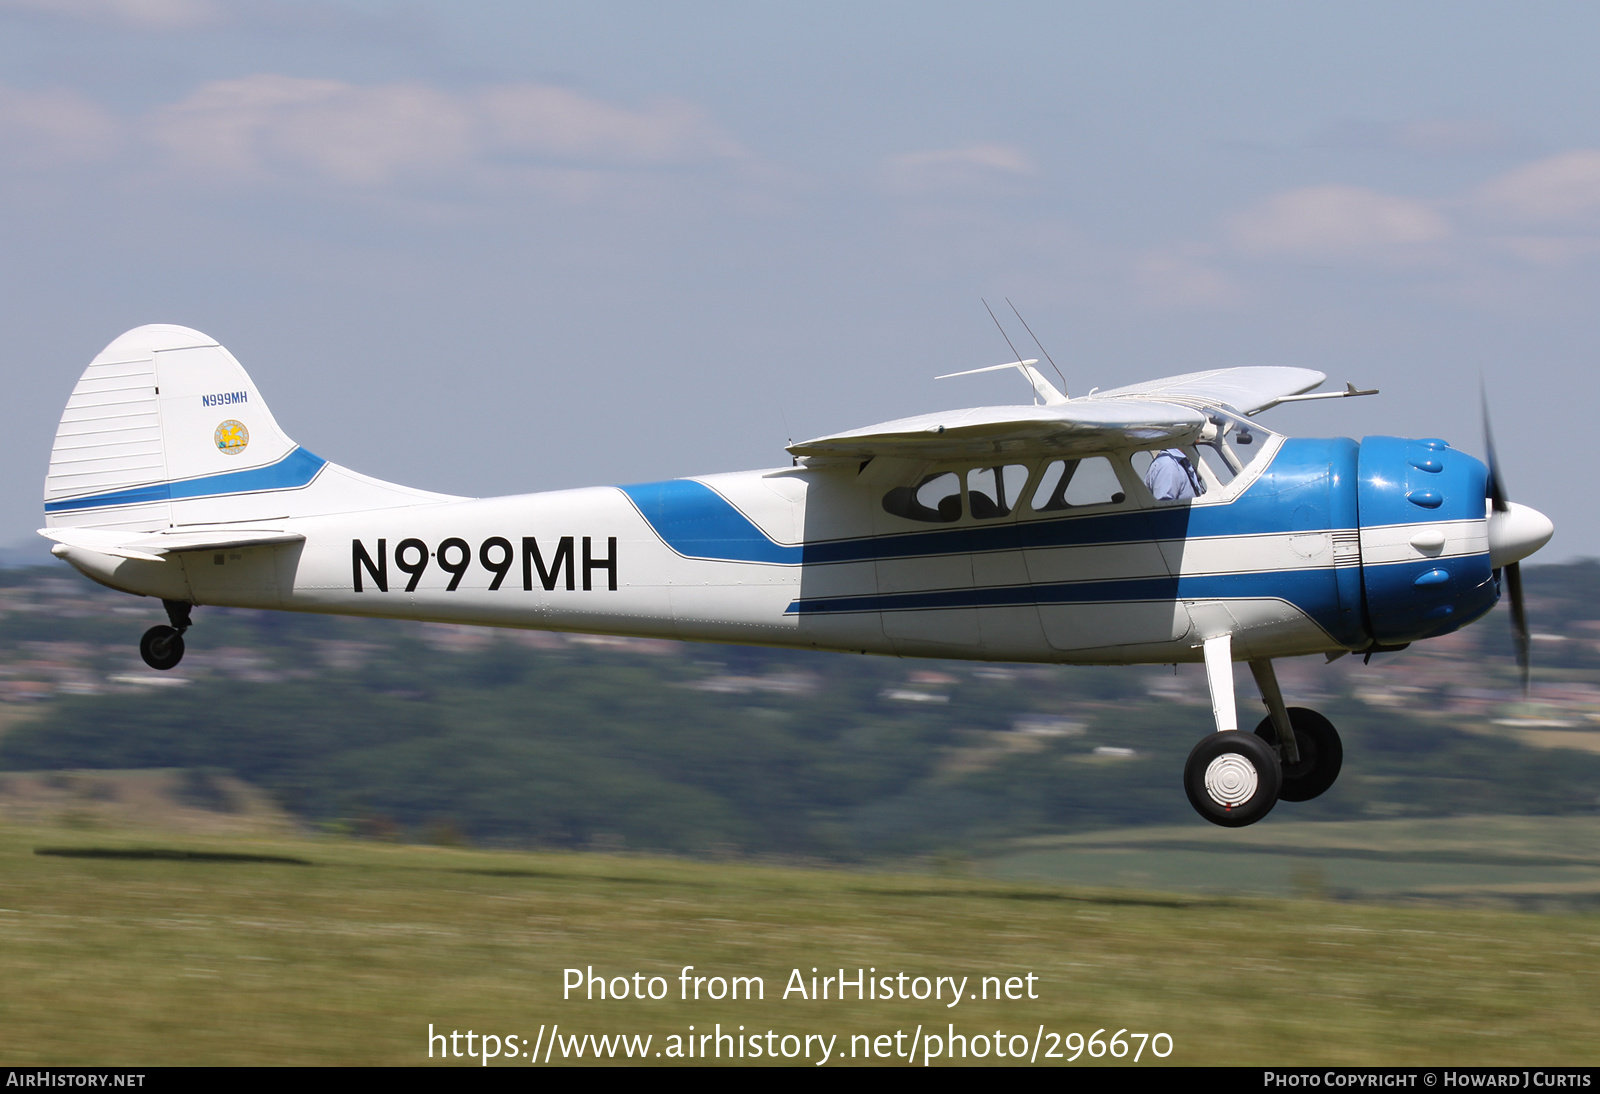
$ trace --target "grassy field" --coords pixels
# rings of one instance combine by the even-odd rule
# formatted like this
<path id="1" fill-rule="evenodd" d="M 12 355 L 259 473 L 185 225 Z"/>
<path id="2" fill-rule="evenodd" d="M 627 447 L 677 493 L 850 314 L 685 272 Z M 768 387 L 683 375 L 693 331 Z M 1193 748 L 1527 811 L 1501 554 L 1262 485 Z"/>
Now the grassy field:
<path id="1" fill-rule="evenodd" d="M 1449 903 L 1545 911 L 1600 911 L 1600 817 L 1519 817 L 1491 816 L 1348 822 L 1274 822 L 1243 829 L 1210 828 L 1197 825 L 1128 829 L 1018 841 L 981 864 L 981 873 L 996 878 L 1171 889 L 1188 892 L 1316 897 L 1368 901 Z"/>
<path id="2" fill-rule="evenodd" d="M 490 852 L 310 838 L 209 836 L 8 825 L 0 830 L 0 1055 L 7 1064 L 427 1064 L 427 1027 L 534 1038 L 552 1024 L 566 1034 L 652 1034 L 648 1060 L 673 1036 L 746 1026 L 745 1034 L 837 1035 L 832 1062 L 849 1062 L 853 1036 L 932 1030 L 991 1036 L 1127 1030 L 1171 1035 L 1171 1064 L 1593 1064 L 1600 1050 L 1600 917 L 1457 908 L 1147 893 L 1008 879 L 888 874 L 579 854 Z M 782 998 L 792 969 L 819 975 L 872 967 L 881 975 L 968 977 L 970 995 L 986 976 L 1035 978 L 1036 999 L 927 1002 Z M 606 976 L 661 975 L 671 992 L 662 1002 L 562 1000 L 563 969 L 592 966 Z M 764 1000 L 680 1001 L 679 970 L 689 964 L 702 976 L 762 976 Z"/>

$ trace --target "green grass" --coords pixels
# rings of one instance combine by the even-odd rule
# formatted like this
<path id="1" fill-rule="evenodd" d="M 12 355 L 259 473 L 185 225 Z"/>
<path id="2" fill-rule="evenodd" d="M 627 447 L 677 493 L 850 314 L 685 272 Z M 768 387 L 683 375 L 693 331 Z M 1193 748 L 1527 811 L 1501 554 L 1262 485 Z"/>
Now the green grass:
<path id="1" fill-rule="evenodd" d="M 997 878 L 1118 886 L 1154 886 L 1191 892 L 1288 896 L 1330 896 L 1345 900 L 1454 902 L 1535 910 L 1600 911 L 1600 817 L 1536 817 L 1490 816 L 1377 821 L 1333 822 L 1279 821 L 1238 830 L 1194 826 L 1146 827 L 1014 841 L 983 863 L 981 873 Z"/>
<path id="2" fill-rule="evenodd" d="M 668 1035 L 744 1024 L 749 1032 L 840 1034 L 835 1052 L 848 1052 L 850 1035 L 956 1027 L 958 1033 L 1166 1031 L 1173 1039 L 1172 1064 L 1593 1064 L 1600 1030 L 1600 917 L 1134 892 L 1011 880 L 885 874 L 598 855 L 469 851 L 319 839 L 252 839 L 8 827 L 0 831 L 0 1056 L 9 1064 L 426 1064 L 428 1026 L 535 1037 L 542 1024 L 560 1023 L 563 1033 L 652 1033 L 654 1052 Z M 953 1010 L 934 1003 L 782 1000 L 790 969 L 969 976 L 1036 974 L 1038 1000 L 964 1001 Z M 673 988 L 666 1002 L 562 1000 L 562 969 L 591 966 L 607 975 L 663 975 Z M 764 1002 L 678 1002 L 678 971 L 686 964 L 703 974 L 764 976 Z"/>

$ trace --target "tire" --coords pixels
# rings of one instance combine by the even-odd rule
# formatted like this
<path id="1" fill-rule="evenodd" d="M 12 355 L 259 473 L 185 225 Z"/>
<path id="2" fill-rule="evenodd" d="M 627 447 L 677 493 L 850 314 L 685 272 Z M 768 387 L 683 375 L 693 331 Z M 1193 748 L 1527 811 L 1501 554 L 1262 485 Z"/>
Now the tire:
<path id="1" fill-rule="evenodd" d="M 184 641 L 180 633 L 175 628 L 164 625 L 157 625 L 145 632 L 140 641 L 140 654 L 145 663 L 153 669 L 162 670 L 171 670 L 182 660 L 185 650 Z"/>
<path id="2" fill-rule="evenodd" d="M 1342 767 L 1342 743 L 1334 726 L 1325 717 L 1313 710 L 1295 707 L 1287 710 L 1301 759 L 1295 764 L 1282 764 L 1282 785 L 1279 796 L 1282 800 L 1294 802 L 1308 801 L 1321 795 L 1333 785 Z M 1255 735 L 1263 739 L 1276 750 L 1279 735 L 1269 715 L 1255 728 Z"/>
<path id="3" fill-rule="evenodd" d="M 1278 800 L 1281 781 L 1280 763 L 1271 746 L 1255 735 L 1236 731 L 1213 732 L 1196 744 L 1185 764 L 1184 785 L 1191 804 L 1204 819 L 1223 827 L 1242 827 L 1256 822 L 1269 813 Z"/>

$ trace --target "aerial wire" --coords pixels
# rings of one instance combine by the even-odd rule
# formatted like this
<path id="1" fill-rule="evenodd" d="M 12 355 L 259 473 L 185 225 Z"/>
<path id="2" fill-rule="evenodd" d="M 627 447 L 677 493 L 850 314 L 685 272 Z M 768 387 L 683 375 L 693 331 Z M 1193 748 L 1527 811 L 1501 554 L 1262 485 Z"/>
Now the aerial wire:
<path id="1" fill-rule="evenodd" d="M 1016 361 L 1021 362 L 1020 353 L 1016 350 L 1009 337 L 990 307 L 984 299 L 980 297 L 980 301 L 989 313 L 1013 354 Z"/>
<path id="2" fill-rule="evenodd" d="M 1062 381 L 1062 389 L 1065 394 L 1069 386 L 1063 374 L 1040 341 L 1031 329 L 1009 298 L 1005 298 L 1007 303 L 1033 339 L 1038 347 L 1055 370 Z"/>

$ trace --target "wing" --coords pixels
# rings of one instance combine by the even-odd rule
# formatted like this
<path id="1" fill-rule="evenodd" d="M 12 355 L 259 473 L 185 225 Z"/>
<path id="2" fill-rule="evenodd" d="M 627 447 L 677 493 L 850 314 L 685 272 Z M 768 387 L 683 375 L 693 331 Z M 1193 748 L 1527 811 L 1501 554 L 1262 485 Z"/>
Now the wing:
<path id="1" fill-rule="evenodd" d="M 1108 448 L 1181 444 L 1194 440 L 1208 421 L 1205 413 L 1194 408 L 1150 400 L 1098 400 L 1074 400 L 1055 405 L 977 408 L 917 416 L 794 444 L 787 450 L 797 456 L 830 456 L 863 459 L 878 456 L 897 456 L 932 459 L 1035 454 L 1086 454 Z"/>
<path id="2" fill-rule="evenodd" d="M 1092 400 L 1154 399 L 1175 401 L 1184 404 L 1227 408 L 1249 416 L 1316 388 L 1326 380 L 1325 374 L 1314 370 L 1290 367 L 1255 366 L 1218 369 L 1181 375 L 1094 393 L 1085 398 Z"/>
<path id="3" fill-rule="evenodd" d="M 1118 448 L 1182 445 L 1194 442 L 1208 423 L 1210 409 L 1251 414 L 1289 400 L 1322 383 L 1326 376 L 1314 370 L 1283 367 L 1241 367 L 1186 374 L 1045 405 L 974 408 L 916 416 L 793 444 L 787 450 L 795 456 L 865 459 L 880 456 L 937 459 L 1016 455 L 1083 455 Z"/>

